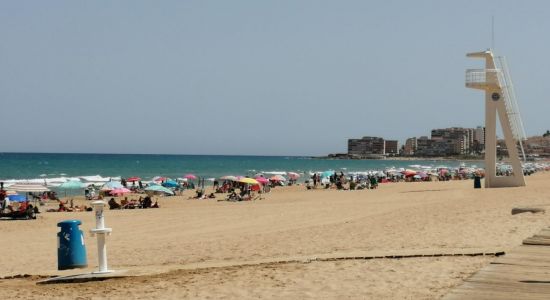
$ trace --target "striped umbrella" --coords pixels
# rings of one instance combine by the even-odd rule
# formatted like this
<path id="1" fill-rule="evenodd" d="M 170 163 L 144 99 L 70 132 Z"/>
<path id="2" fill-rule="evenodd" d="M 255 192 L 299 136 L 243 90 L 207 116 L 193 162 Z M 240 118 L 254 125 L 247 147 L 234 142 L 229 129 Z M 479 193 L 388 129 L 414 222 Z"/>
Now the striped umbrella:
<path id="1" fill-rule="evenodd" d="M 30 184 L 18 183 L 20 184 L 15 184 L 8 187 L 7 186 L 7 190 L 10 190 L 20 192 L 41 192 L 50 191 L 46 186 L 38 184 Z"/>

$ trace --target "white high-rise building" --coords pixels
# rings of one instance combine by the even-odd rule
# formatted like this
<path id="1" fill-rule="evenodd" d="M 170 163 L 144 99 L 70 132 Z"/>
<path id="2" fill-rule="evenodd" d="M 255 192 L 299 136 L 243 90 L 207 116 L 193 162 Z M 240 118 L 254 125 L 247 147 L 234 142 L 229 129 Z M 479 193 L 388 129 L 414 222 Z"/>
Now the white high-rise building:
<path id="1" fill-rule="evenodd" d="M 475 130 L 474 131 L 474 141 L 476 141 L 481 145 L 485 145 L 485 128 L 481 126 L 477 126 Z"/>

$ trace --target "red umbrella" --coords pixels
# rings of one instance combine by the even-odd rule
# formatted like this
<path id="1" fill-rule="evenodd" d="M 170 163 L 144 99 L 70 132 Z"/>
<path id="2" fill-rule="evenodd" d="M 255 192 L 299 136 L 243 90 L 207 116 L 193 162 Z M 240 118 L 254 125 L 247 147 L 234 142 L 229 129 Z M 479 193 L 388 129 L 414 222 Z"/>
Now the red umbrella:
<path id="1" fill-rule="evenodd" d="M 134 182 L 141 181 L 141 178 L 137 177 L 131 177 L 125 180 L 128 182 Z"/>
<path id="2" fill-rule="evenodd" d="M 400 172 L 407 177 L 413 176 L 417 174 L 417 172 L 413 170 L 407 169 L 407 170 Z"/>
<path id="3" fill-rule="evenodd" d="M 262 184 L 266 184 L 270 182 L 269 181 L 268 179 L 264 177 L 259 176 L 254 179 Z"/>
<path id="4" fill-rule="evenodd" d="M 126 193 L 130 193 L 131 191 L 129 189 L 125 188 L 117 188 L 110 191 L 111 196 L 112 195 L 122 195 Z"/>
<path id="5" fill-rule="evenodd" d="M 193 174 L 186 174 L 184 177 L 184 178 L 192 180 L 195 180 L 197 177 Z"/>

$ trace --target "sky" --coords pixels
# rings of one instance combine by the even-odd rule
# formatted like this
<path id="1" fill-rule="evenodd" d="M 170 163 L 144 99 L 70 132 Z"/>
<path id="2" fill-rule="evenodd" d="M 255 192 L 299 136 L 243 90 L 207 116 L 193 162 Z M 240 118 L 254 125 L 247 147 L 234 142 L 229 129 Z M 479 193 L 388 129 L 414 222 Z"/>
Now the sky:
<path id="1" fill-rule="evenodd" d="M 128 153 L 261 155 L 322 155 L 347 151 L 347 139 L 365 136 L 378 136 L 403 142 L 408 137 L 429 135 L 432 128 L 473 127 L 484 124 L 483 91 L 464 88 L 465 68 L 483 68 L 483 61 L 466 58 L 466 53 L 494 47 L 496 54 L 507 57 L 527 135 L 539 135 L 549 129 L 550 102 L 547 98 L 550 43 L 548 36 L 550 1 L 325 1 L 317 0 L 239 1 L 138 1 L 2 1 L 0 5 L 0 125 L 2 137 L 0 152 Z M 492 16 L 494 20 L 494 45 L 491 38 Z"/>

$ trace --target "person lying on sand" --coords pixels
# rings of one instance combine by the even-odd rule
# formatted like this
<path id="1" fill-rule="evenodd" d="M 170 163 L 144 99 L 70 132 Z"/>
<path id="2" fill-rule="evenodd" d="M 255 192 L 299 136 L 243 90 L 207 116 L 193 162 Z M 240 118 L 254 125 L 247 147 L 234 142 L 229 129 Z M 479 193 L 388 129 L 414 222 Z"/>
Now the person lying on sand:
<path id="1" fill-rule="evenodd" d="M 68 211 L 72 211 L 72 208 L 70 208 L 66 207 L 66 205 L 68 201 L 63 202 L 62 200 L 59 200 L 59 206 L 58 211 L 61 212 Z"/>
<path id="2" fill-rule="evenodd" d="M 139 207 L 139 205 L 138 201 L 134 199 L 128 200 L 127 199 L 127 198 L 121 201 L 122 210 L 123 209 L 134 209 Z"/>

